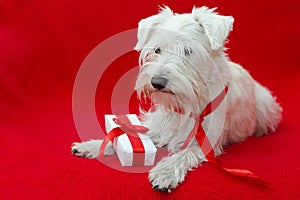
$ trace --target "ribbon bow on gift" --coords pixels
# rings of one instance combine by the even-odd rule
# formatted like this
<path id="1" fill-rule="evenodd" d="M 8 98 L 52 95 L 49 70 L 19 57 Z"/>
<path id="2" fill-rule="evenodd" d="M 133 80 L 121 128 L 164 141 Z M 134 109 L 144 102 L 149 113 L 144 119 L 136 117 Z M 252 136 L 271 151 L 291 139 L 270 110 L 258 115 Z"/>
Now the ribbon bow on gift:
<path id="1" fill-rule="evenodd" d="M 138 133 L 140 133 L 145 134 L 149 129 L 143 126 L 137 125 L 132 125 L 126 116 L 127 115 L 119 115 L 115 118 L 113 118 L 113 121 L 120 127 L 113 128 L 105 137 L 101 145 L 100 150 L 100 157 L 104 156 L 104 151 L 106 146 L 110 141 L 113 142 L 115 137 L 116 138 L 125 133 L 127 134 L 130 141 L 132 145 L 134 152 L 145 152 L 144 147 L 141 140 L 137 134 Z"/>
<path id="2" fill-rule="evenodd" d="M 118 125 L 119 125 L 121 126 L 116 128 L 118 128 L 125 132 L 133 132 L 146 133 L 149 129 L 146 127 L 139 125 L 133 125 L 129 122 L 128 124 L 129 119 L 127 122 L 127 120 L 121 121 L 120 118 L 124 118 L 120 116 L 117 118 L 113 118 L 113 121 Z"/>

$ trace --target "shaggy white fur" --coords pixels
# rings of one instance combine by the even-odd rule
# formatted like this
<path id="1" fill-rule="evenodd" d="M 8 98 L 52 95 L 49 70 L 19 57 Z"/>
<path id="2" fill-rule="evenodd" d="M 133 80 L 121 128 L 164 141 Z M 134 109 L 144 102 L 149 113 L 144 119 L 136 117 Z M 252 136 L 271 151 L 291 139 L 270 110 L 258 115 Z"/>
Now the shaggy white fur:
<path id="1" fill-rule="evenodd" d="M 136 88 L 139 98 L 149 97 L 156 111 L 148 112 L 142 111 L 142 123 L 149 128 L 148 134 L 158 148 L 166 146 L 172 155 L 161 160 L 149 173 L 149 179 L 154 189 L 169 192 L 184 180 L 187 171 L 197 166 L 206 159 L 195 139 L 191 143 L 185 150 L 180 149 L 194 125 L 195 121 L 190 115 L 199 116 L 207 104 L 227 85 L 229 89 L 223 104 L 225 115 L 219 115 L 221 108 L 219 108 L 202 123 L 209 139 L 214 145 L 214 151 L 216 156 L 222 153 L 222 146 L 232 143 L 242 141 L 251 135 L 261 136 L 274 131 L 281 119 L 281 113 L 282 109 L 271 94 L 269 90 L 257 83 L 241 65 L 230 62 L 226 54 L 224 45 L 233 24 L 233 16 L 222 16 L 207 7 L 193 8 L 192 12 L 187 14 L 175 14 L 169 7 L 164 7 L 158 14 L 139 21 L 138 40 L 135 49 L 140 51 L 140 72 L 136 84 Z M 72 152 L 78 156 L 97 157 L 101 141 L 89 141 L 82 143 L 75 143 L 72 148 Z M 111 144 L 106 150 L 106 154 L 113 154 Z M 177 108 L 184 110 L 184 114 L 173 111 Z M 221 126 L 221 132 L 215 131 Z"/>

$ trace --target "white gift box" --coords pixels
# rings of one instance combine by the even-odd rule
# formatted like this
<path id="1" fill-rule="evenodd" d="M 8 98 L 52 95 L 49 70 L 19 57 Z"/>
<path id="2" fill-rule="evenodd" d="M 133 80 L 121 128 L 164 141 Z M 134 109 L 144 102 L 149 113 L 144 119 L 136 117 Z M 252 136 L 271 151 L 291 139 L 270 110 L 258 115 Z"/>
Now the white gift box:
<path id="1" fill-rule="evenodd" d="M 136 133 L 142 143 L 144 149 L 144 153 L 138 152 L 134 152 L 132 145 L 128 136 L 128 134 L 123 134 L 118 137 L 114 139 L 113 146 L 117 154 L 122 166 L 139 166 L 143 165 L 146 166 L 150 166 L 154 164 L 157 149 L 149 137 L 145 135 L 140 133 Z M 114 120 L 114 118 L 118 118 L 118 116 L 116 115 L 105 115 L 105 125 L 107 133 L 108 133 L 113 129 L 117 127 L 120 127 L 120 125 L 116 124 Z M 129 121 L 132 125 L 141 125 L 141 124 L 138 118 L 135 114 L 126 114 L 126 116 Z"/>

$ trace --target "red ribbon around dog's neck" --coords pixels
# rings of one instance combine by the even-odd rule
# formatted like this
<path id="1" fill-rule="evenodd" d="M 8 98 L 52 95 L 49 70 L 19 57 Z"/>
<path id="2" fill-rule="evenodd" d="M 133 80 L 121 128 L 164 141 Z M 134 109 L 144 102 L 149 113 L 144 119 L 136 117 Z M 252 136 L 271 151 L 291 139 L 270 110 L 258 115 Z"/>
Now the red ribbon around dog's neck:
<path id="1" fill-rule="evenodd" d="M 225 168 L 218 163 L 215 158 L 213 148 L 208 139 L 204 130 L 202 126 L 202 123 L 204 119 L 207 115 L 209 115 L 221 104 L 224 99 L 226 95 L 228 90 L 228 86 L 225 86 L 224 90 L 214 99 L 207 105 L 201 114 L 200 117 L 197 118 L 193 129 L 189 135 L 181 148 L 181 149 L 185 149 L 189 143 L 192 138 L 195 137 L 202 151 L 207 149 L 210 151 L 202 153 L 207 156 L 206 157 L 209 163 L 210 163 L 214 166 L 230 174 L 240 178 L 250 178 L 264 183 L 268 183 L 266 181 L 260 178 L 250 171 L 245 169 L 235 169 Z"/>

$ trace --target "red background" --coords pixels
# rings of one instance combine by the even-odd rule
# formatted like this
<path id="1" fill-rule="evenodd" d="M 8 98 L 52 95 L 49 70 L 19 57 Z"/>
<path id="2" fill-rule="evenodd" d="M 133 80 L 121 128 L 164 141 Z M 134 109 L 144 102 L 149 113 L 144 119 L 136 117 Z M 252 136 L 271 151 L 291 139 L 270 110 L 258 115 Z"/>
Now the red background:
<path id="1" fill-rule="evenodd" d="M 299 59 L 300 33 L 299 18 L 300 2 L 295 0 L 279 1 L 237 1 L 233 0 L 221 1 L 134 1 L 54 0 L 50 1 L 28 0 L 1 0 L 0 5 L 0 144 L 1 151 L 0 162 L 0 199 L 157 199 L 161 198 L 170 199 L 300 199 L 300 152 L 298 146 L 300 129 L 299 125 L 300 77 Z M 230 34 L 229 55 L 232 60 L 241 64 L 251 73 L 253 77 L 273 91 L 283 106 L 283 120 L 275 134 L 260 138 L 251 138 L 244 142 L 226 147 L 226 153 L 217 159 L 225 167 L 247 168 L 270 182 L 271 186 L 263 186 L 250 182 L 240 181 L 206 164 L 196 170 L 189 172 L 184 183 L 170 194 L 153 191 L 145 173 L 141 174 L 124 173 L 107 167 L 96 160 L 80 159 L 70 154 L 70 143 L 79 140 L 72 117 L 72 89 L 76 74 L 83 60 L 94 47 L 107 38 L 122 31 L 137 27 L 138 20 L 157 13 L 157 5 L 169 5 L 176 12 L 190 12 L 193 5 L 213 7 L 217 6 L 220 13 L 235 16 L 234 31 Z M 97 112 L 100 117 L 109 110 L 109 93 L 113 86 L 113 82 L 128 69 L 137 64 L 138 54 L 132 51 L 115 62 L 111 66 L 123 66 L 118 70 L 108 70 L 103 78 L 104 83 L 99 88 L 97 95 Z M 132 111 L 138 111 L 133 105 Z"/>

